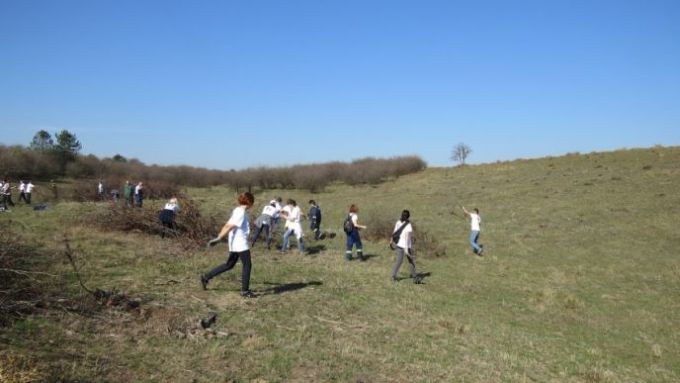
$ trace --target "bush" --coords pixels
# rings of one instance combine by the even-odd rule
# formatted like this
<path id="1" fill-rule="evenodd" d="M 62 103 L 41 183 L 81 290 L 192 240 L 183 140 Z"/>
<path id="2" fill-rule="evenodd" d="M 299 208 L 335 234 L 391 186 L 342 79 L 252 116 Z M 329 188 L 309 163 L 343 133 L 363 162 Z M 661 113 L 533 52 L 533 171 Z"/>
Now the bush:
<path id="1" fill-rule="evenodd" d="M 163 229 L 159 219 L 160 210 L 148 207 L 138 208 L 127 208 L 117 204 L 110 204 L 105 209 L 96 211 L 90 216 L 85 219 L 87 224 L 92 224 L 104 230 L 114 230 L 126 232 L 138 232 L 151 235 L 160 235 Z M 207 240 L 217 235 L 218 226 L 215 217 L 207 217 L 202 216 L 196 203 L 184 195 L 177 195 L 180 211 L 176 218 L 177 232 L 169 237 L 176 237 L 185 249 L 204 247 Z"/>

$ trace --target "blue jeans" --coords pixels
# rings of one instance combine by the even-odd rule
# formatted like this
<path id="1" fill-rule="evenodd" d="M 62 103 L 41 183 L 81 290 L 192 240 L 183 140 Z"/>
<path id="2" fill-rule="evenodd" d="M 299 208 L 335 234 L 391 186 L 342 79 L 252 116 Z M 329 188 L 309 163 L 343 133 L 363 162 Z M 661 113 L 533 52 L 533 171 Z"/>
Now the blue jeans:
<path id="1" fill-rule="evenodd" d="M 289 228 L 285 232 L 283 237 L 282 252 L 286 252 L 288 247 L 288 239 L 290 235 L 294 233 L 294 230 Z M 301 236 L 298 240 L 298 247 L 300 252 L 304 252 L 304 242 L 302 237 Z"/>
<path id="2" fill-rule="evenodd" d="M 478 243 L 479 237 L 480 235 L 480 231 L 474 230 L 470 232 L 469 241 L 474 253 L 477 254 L 481 251 L 481 248 Z"/>
<path id="3" fill-rule="evenodd" d="M 253 247 L 254 246 L 262 231 L 264 230 L 265 232 L 267 248 L 269 249 L 271 247 L 272 237 L 272 229 L 271 231 L 269 225 L 262 224 L 259 228 L 257 228 L 256 232 L 251 242 L 251 247 Z"/>
<path id="4" fill-rule="evenodd" d="M 357 257 L 361 260 L 363 260 L 363 247 L 359 233 L 358 229 L 354 229 L 351 233 L 347 235 L 346 246 L 346 250 L 345 257 L 348 261 L 352 259 L 352 250 L 355 245 L 357 252 Z"/>

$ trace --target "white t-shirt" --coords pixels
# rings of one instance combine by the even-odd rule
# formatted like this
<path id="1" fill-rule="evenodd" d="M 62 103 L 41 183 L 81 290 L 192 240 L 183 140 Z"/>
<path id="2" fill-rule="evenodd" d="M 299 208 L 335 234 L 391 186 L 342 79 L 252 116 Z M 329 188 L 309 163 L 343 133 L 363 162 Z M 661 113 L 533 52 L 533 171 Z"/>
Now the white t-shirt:
<path id="1" fill-rule="evenodd" d="M 269 216 L 274 217 L 274 213 L 275 215 L 277 212 L 276 208 L 270 205 L 266 205 L 263 209 L 261 214 L 265 214 Z"/>
<path id="2" fill-rule="evenodd" d="M 134 193 L 136 195 L 140 194 L 140 190 L 144 187 L 140 185 L 136 185 L 138 186 L 135 186 Z"/>
<path id="3" fill-rule="evenodd" d="M 30 193 L 28 194 L 32 193 L 32 188 L 33 190 L 34 186 L 32 183 L 29 183 L 25 185 L 25 193 Z"/>
<path id="4" fill-rule="evenodd" d="M 103 193 L 103 190 L 104 188 L 102 183 L 99 183 L 98 186 L 98 191 L 99 193 Z"/>
<path id="5" fill-rule="evenodd" d="M 169 202 L 165 204 L 164 209 L 166 210 L 170 210 L 176 213 L 179 211 L 179 206 L 175 203 L 171 203 Z"/>
<path id="6" fill-rule="evenodd" d="M 278 218 L 282 209 L 281 205 L 280 205 L 277 200 L 275 203 L 274 210 L 273 218 Z"/>
<path id="7" fill-rule="evenodd" d="M 22 192 L 24 192 L 26 187 L 26 184 L 22 182 L 21 182 L 19 187 L 19 191 Z"/>
<path id="8" fill-rule="evenodd" d="M 356 226 L 358 223 L 358 215 L 356 213 L 350 212 L 349 214 L 354 225 L 356 228 Z"/>
<path id="9" fill-rule="evenodd" d="M 474 231 L 480 231 L 481 218 L 478 214 L 474 213 L 470 213 L 471 221 L 471 230 Z"/>
<path id="10" fill-rule="evenodd" d="M 401 232 L 397 246 L 403 249 L 410 249 L 412 246 L 412 235 L 413 229 L 411 223 L 408 223 Z M 393 233 L 397 231 L 404 223 L 400 220 L 396 222 Z"/>
<path id="11" fill-rule="evenodd" d="M 300 207 L 288 205 L 282 209 L 288 212 L 288 215 L 284 218 L 286 218 L 286 222 L 285 227 L 288 229 L 293 229 L 294 233 L 299 240 L 303 235 L 302 227 L 300 223 L 301 215 L 301 211 Z"/>
<path id="12" fill-rule="evenodd" d="M 228 242 L 230 252 L 240 252 L 249 250 L 248 238 L 250 230 L 248 215 L 245 208 L 241 206 L 234 209 L 228 223 L 237 226 L 229 232 Z"/>

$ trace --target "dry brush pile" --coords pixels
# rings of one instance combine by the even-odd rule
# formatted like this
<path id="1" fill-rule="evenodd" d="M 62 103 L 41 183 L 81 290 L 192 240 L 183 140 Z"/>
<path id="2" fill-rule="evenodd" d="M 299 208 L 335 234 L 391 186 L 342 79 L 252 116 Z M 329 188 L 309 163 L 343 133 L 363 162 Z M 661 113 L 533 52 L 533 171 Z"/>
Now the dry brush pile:
<path id="1" fill-rule="evenodd" d="M 148 207 L 139 208 L 125 207 L 122 203 L 110 204 L 105 208 L 97 210 L 84 218 L 84 224 L 91 224 L 103 230 L 112 230 L 126 232 L 137 232 L 152 235 L 159 235 L 164 231 L 159 218 L 160 210 Z M 217 234 L 218 226 L 217 221 L 214 216 L 206 217 L 201 214 L 195 201 L 181 194 L 177 196 L 180 210 L 176 218 L 176 230 L 165 229 L 168 236 L 176 239 L 181 246 L 186 249 L 202 247 L 209 238 L 213 237 Z"/>

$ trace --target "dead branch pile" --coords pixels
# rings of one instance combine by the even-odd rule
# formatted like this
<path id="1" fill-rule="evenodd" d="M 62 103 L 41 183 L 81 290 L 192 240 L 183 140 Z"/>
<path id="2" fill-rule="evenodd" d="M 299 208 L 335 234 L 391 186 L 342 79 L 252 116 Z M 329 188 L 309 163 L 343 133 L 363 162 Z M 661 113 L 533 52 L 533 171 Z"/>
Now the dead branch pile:
<path id="1" fill-rule="evenodd" d="M 153 235 L 159 235 L 164 231 L 159 218 L 160 210 L 146 206 L 142 208 L 127 208 L 119 204 L 112 204 L 103 209 L 98 210 L 85 220 L 102 229 L 129 232 L 138 232 Z M 205 217 L 200 213 L 197 203 L 185 196 L 180 194 L 178 198 L 180 211 L 176 218 L 176 230 L 166 229 L 166 236 L 177 239 L 179 244 L 186 249 L 204 246 L 207 240 L 215 236 L 218 229 L 215 217 Z"/>

